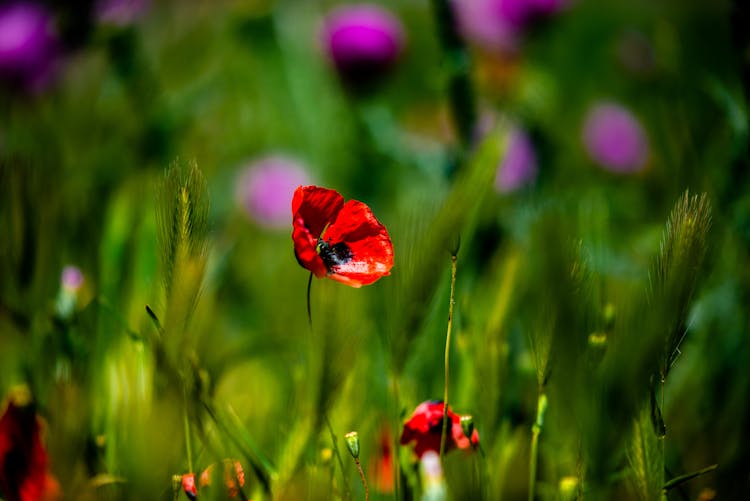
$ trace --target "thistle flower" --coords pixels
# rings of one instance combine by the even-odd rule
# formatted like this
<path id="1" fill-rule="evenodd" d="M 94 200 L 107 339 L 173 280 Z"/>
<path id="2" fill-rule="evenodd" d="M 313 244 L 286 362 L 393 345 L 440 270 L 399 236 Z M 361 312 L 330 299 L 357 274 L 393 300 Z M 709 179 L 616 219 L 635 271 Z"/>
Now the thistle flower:
<path id="1" fill-rule="evenodd" d="M 536 153 L 532 142 L 526 131 L 519 127 L 515 127 L 510 131 L 506 153 L 498 168 L 494 186 L 498 192 L 503 193 L 514 191 L 534 181 L 538 172 Z"/>
<path id="2" fill-rule="evenodd" d="M 583 143 L 588 154 L 595 162 L 605 169 L 617 173 L 631 173 L 641 170 L 645 165 L 649 155 L 649 142 L 645 131 L 638 119 L 626 108 L 616 103 L 610 102 L 602 102 L 593 106 L 587 114 L 584 123 L 582 134 Z"/>
<path id="3" fill-rule="evenodd" d="M 0 78 L 31 90 L 38 89 L 50 81 L 54 72 L 58 48 L 58 44 L 52 17 L 45 7 L 35 3 L 18 1 L 0 7 Z"/>
<path id="4" fill-rule="evenodd" d="M 123 27 L 133 24 L 145 15 L 151 5 L 151 0 L 98 0 L 95 5 L 95 16 L 99 23 Z"/>
<path id="5" fill-rule="evenodd" d="M 281 155 L 269 155 L 254 160 L 241 170 L 237 178 L 235 198 L 237 203 L 244 211 L 248 217 L 262 226 L 272 229 L 280 229 L 289 227 L 288 212 L 295 189 L 301 185 L 309 184 L 309 176 L 306 168 L 299 162 L 289 157 Z"/>
<path id="6" fill-rule="evenodd" d="M 440 449 L 444 406 L 442 400 L 425 401 L 417 407 L 409 420 L 405 423 L 400 440 L 401 445 L 405 445 L 415 442 L 414 451 L 419 458 L 423 457 L 426 452 L 431 451 L 438 453 Z M 465 435 L 461 422 L 461 417 L 453 412 L 449 405 L 447 415 L 450 420 L 445 447 L 446 452 L 456 449 L 467 449 L 479 446 L 479 433 L 474 428 L 470 436 Z"/>
<path id="7" fill-rule="evenodd" d="M 374 79 L 383 75 L 393 66 L 403 49 L 405 42 L 405 36 L 403 28 L 397 17 L 376 4 L 362 4 L 344 5 L 331 12 L 324 21 L 322 32 L 322 38 L 326 52 L 344 81 L 356 85 L 369 83 Z"/>
<path id="8" fill-rule="evenodd" d="M 60 489 L 56 480 L 49 471 L 47 454 L 42 442 L 42 425 L 36 413 L 28 390 L 24 388 L 11 394 L 0 417 L 0 491 L 7 501 L 51 501 L 60 498 Z"/>

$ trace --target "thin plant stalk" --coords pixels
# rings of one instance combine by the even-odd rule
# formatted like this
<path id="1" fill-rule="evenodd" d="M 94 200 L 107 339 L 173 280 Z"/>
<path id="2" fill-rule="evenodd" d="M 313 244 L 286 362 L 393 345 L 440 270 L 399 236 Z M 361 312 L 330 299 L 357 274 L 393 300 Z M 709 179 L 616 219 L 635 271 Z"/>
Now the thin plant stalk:
<path id="1" fill-rule="evenodd" d="M 543 427 L 544 416 L 547 405 L 547 398 L 545 394 L 540 392 L 538 399 L 536 420 L 532 428 L 532 434 L 530 447 L 529 478 L 528 500 L 533 501 L 535 496 L 536 477 L 538 457 L 538 448 L 539 436 Z"/>
<path id="2" fill-rule="evenodd" d="M 185 439 L 187 459 L 188 459 L 188 469 L 190 473 L 194 472 L 193 468 L 192 455 L 191 440 L 190 425 L 188 416 L 187 397 L 186 390 L 187 389 L 183 388 L 183 394 L 184 406 L 183 419 Z"/>
<path id="3" fill-rule="evenodd" d="M 445 365 L 445 381 L 444 386 L 443 409 L 442 428 L 440 444 L 440 460 L 442 462 L 445 451 L 445 446 L 447 433 L 448 415 L 449 380 L 450 345 L 455 297 L 455 289 L 457 266 L 457 253 L 453 252 L 451 256 L 451 282 L 448 320 L 446 338 L 444 363 Z"/>
<path id="4" fill-rule="evenodd" d="M 369 490 L 365 475 L 359 459 L 358 458 L 354 458 L 355 463 L 357 467 L 359 475 L 363 485 L 365 492 L 365 501 L 369 501 Z"/>
<path id="5" fill-rule="evenodd" d="M 311 271 L 310 273 L 307 285 L 306 300 L 307 311 L 308 321 L 310 328 L 312 328 L 311 305 L 311 287 L 313 278 L 313 274 Z"/>
<path id="6" fill-rule="evenodd" d="M 351 499 L 351 494 L 348 483 L 344 477 L 344 466 L 343 461 L 340 454 L 337 443 L 337 439 L 327 414 L 324 414 L 324 418 L 331 437 L 334 454 L 336 456 L 339 467 L 341 471 L 342 478 L 344 479 L 343 484 L 345 492 L 345 499 Z"/>

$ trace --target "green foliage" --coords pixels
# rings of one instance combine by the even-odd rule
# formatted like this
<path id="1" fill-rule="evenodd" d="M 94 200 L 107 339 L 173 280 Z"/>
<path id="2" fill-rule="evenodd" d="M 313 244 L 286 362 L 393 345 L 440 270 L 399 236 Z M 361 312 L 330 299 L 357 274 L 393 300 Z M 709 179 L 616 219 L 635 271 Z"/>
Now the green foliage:
<path id="1" fill-rule="evenodd" d="M 363 499 L 364 487 L 345 446 L 345 433 L 357 430 L 359 457 L 372 499 L 416 499 L 433 492 L 454 499 L 610 500 L 739 499 L 749 491 L 746 465 L 750 462 L 749 399 L 750 216 L 748 122 L 747 8 L 740 2 L 577 1 L 526 30 L 514 51 L 500 53 L 459 37 L 446 7 L 463 2 L 382 2 L 403 21 L 409 44 L 389 75 L 365 91 L 348 88 L 318 42 L 321 18 L 333 4 L 263 0 L 199 3 L 153 2 L 146 16 L 129 26 L 92 25 L 73 40 L 66 27 L 73 16 L 94 20 L 63 5 L 53 7 L 66 52 L 53 85 L 30 92 L 0 80 L 0 394 L 25 384 L 37 402 L 49 464 L 66 500 L 184 499 L 181 476 L 214 467 L 211 488 L 200 487 L 200 499 L 225 499 L 221 466 L 227 458 L 241 461 L 247 499 Z M 277 228 L 256 205 L 281 196 L 267 187 L 250 202 L 243 173 L 267 155 L 296 160 L 311 182 L 368 204 L 391 235 L 396 259 L 391 275 L 358 290 L 327 279 L 313 279 L 308 325 L 305 288 L 309 274 L 294 258 L 290 224 Z M 443 397 L 451 256 L 459 247 L 448 378 L 452 410 L 472 417 L 481 447 L 446 453 L 439 474 L 424 472 L 410 447 L 399 444 L 403 425 L 420 402 Z M 646 163 L 637 172 L 610 171 L 595 160 L 582 137 L 587 112 L 599 101 L 616 101 L 629 109 L 642 125 L 649 144 Z M 496 186 L 499 166 L 514 152 L 517 128 L 527 131 L 538 172 L 529 184 L 505 192 Z M 61 270 L 75 264 L 85 279 L 78 288 L 61 283 Z"/>

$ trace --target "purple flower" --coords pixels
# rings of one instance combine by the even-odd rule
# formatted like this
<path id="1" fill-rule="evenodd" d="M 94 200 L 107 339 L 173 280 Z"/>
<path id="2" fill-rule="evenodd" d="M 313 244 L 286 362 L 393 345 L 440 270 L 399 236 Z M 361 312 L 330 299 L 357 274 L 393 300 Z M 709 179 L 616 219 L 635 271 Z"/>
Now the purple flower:
<path id="1" fill-rule="evenodd" d="M 405 38 L 404 30 L 398 18 L 386 10 L 374 4 L 343 5 L 330 13 L 324 21 L 322 32 L 324 47 L 339 73 L 345 80 L 363 83 L 383 74 L 393 65 L 403 49 Z"/>
<path id="2" fill-rule="evenodd" d="M 510 131 L 505 155 L 498 168 L 495 181 L 495 187 L 498 192 L 505 193 L 514 191 L 534 181 L 538 173 L 537 156 L 530 138 L 525 130 L 519 127 L 514 127 Z"/>
<path id="3" fill-rule="evenodd" d="M 61 284 L 64 289 L 71 292 L 77 292 L 83 284 L 84 280 L 84 275 L 78 267 L 72 265 L 64 266 L 61 276 Z"/>
<path id="4" fill-rule="evenodd" d="M 14 2 L 0 7 L 0 77 L 32 89 L 38 88 L 50 80 L 55 67 L 57 52 L 57 41 L 52 16 L 43 6 L 30 2 Z"/>
<path id="5" fill-rule="evenodd" d="M 603 102 L 595 105 L 589 110 L 583 126 L 582 139 L 587 153 L 597 164 L 610 171 L 618 173 L 629 173 L 638 171 L 644 167 L 649 155 L 649 143 L 646 133 L 638 119 L 628 110 L 619 104 L 608 102 Z"/>
<path id="6" fill-rule="evenodd" d="M 261 225 L 270 228 L 285 228 L 290 225 L 289 210 L 294 192 L 298 186 L 310 184 L 310 180 L 306 169 L 298 162 L 288 157 L 277 155 L 270 155 L 258 159 L 252 162 L 240 172 L 236 186 L 236 200 L 249 217 Z"/>
<path id="7" fill-rule="evenodd" d="M 150 6 L 151 0 L 97 0 L 95 7 L 95 12 L 96 18 L 100 23 L 113 25 L 123 27 L 132 24 L 142 17 L 146 13 Z"/>
<path id="8" fill-rule="evenodd" d="M 460 31 L 466 39 L 478 46 L 490 52 L 515 52 L 519 47 L 524 32 L 534 20 L 557 13 L 567 6 L 570 0 L 453 0 L 453 4 L 456 14 Z"/>

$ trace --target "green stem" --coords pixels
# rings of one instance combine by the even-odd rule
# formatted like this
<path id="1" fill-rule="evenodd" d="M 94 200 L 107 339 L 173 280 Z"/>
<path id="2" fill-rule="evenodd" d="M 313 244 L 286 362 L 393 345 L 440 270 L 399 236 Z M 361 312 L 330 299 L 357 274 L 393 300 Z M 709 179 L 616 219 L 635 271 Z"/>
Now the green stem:
<path id="1" fill-rule="evenodd" d="M 307 285 L 306 301 L 308 321 L 310 328 L 312 328 L 311 307 L 311 286 L 313 278 L 313 274 L 311 271 L 310 273 Z"/>
<path id="2" fill-rule="evenodd" d="M 450 296 L 448 320 L 446 339 L 444 360 L 445 370 L 444 395 L 443 400 L 443 411 L 442 428 L 440 444 L 440 459 L 442 463 L 445 450 L 448 422 L 448 408 L 449 386 L 449 367 L 450 345 L 455 297 L 455 287 L 457 267 L 457 255 L 454 251 L 451 256 L 451 277 Z"/>
<path id="3" fill-rule="evenodd" d="M 187 390 L 183 385 L 183 394 L 184 406 L 183 419 L 185 439 L 187 457 L 188 461 L 188 470 L 190 473 L 194 473 L 193 466 L 192 456 L 191 439 L 190 426 L 188 414 L 187 397 Z"/>
<path id="4" fill-rule="evenodd" d="M 538 446 L 539 436 L 542 430 L 544 417 L 547 405 L 547 398 L 544 393 L 540 393 L 538 399 L 536 420 L 532 428 L 532 434 L 530 450 L 529 477 L 529 490 L 528 501 L 534 501 L 535 491 L 536 477 L 538 457 Z"/>
<path id="5" fill-rule="evenodd" d="M 343 461 L 340 454 L 337 443 L 337 439 L 327 414 L 324 414 L 324 418 L 329 431 L 331 437 L 334 454 L 336 456 L 342 476 L 346 499 L 351 499 L 351 494 L 348 482 L 346 481 Z"/>
<path id="6" fill-rule="evenodd" d="M 365 493 L 365 501 L 369 501 L 369 491 L 367 482 L 360 462 L 358 458 L 354 458 L 355 463 L 357 467 L 360 478 L 364 487 Z"/>

